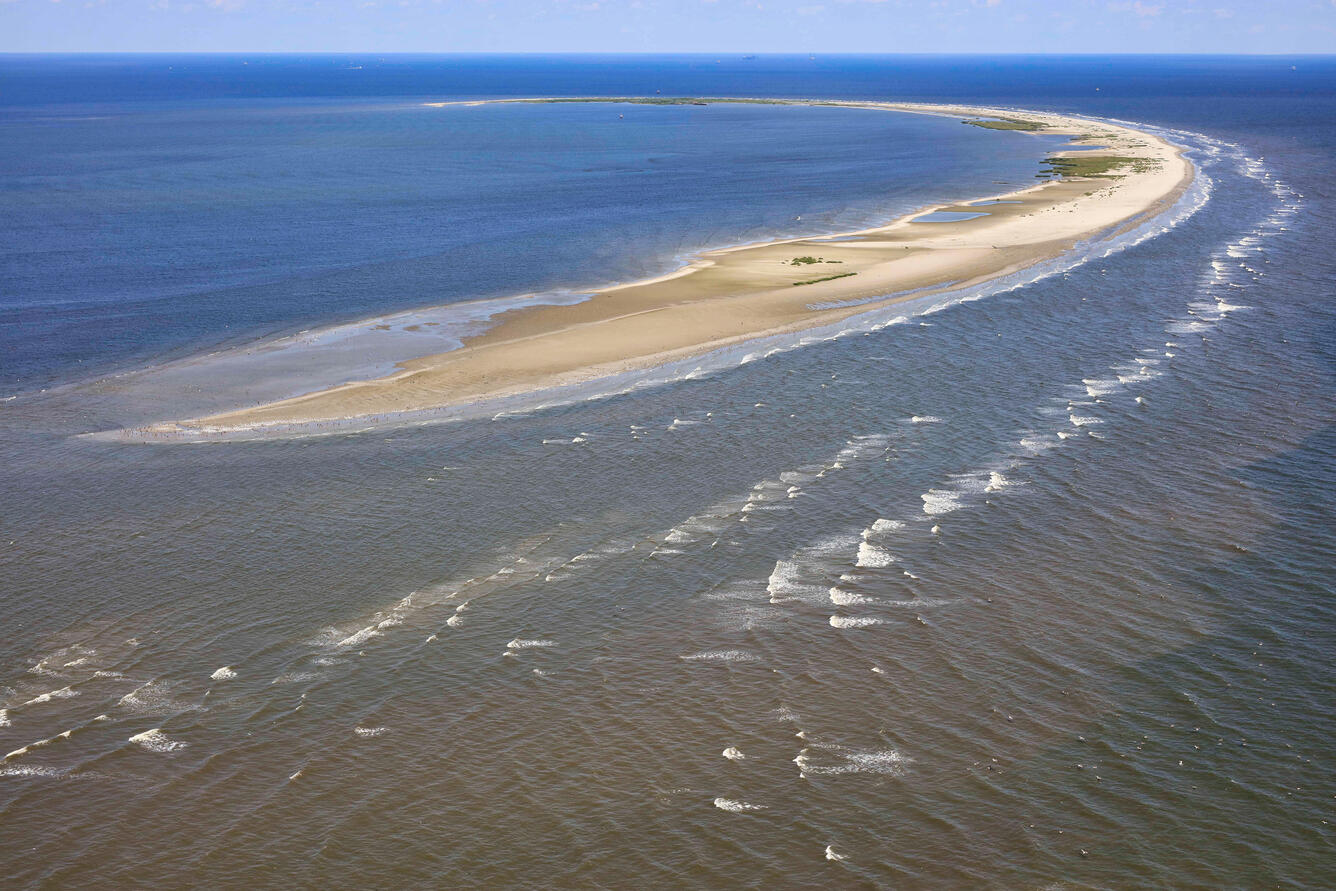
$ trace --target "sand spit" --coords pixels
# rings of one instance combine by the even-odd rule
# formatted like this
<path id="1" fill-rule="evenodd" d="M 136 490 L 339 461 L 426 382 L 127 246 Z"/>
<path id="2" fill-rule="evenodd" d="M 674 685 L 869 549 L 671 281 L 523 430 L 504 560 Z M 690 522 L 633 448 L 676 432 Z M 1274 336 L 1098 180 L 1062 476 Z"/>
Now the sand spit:
<path id="1" fill-rule="evenodd" d="M 798 238 L 705 252 L 670 275 L 603 289 L 576 305 L 529 305 L 499 313 L 486 331 L 464 339 L 461 348 L 400 362 L 393 374 L 351 382 L 286 399 L 209 415 L 94 435 L 124 440 L 167 441 L 319 433 L 331 428 L 349 430 L 439 410 L 579 384 L 695 357 L 752 340 L 824 326 L 896 303 L 975 286 L 1055 258 L 1080 243 L 1132 227 L 1171 206 L 1193 178 L 1193 169 L 1178 147 L 1157 136 L 1119 124 L 1053 114 L 950 105 L 784 100 L 782 104 L 811 104 L 1002 120 L 1095 145 L 1053 156 L 1107 163 L 1097 176 L 1073 168 L 1021 190 L 922 209 L 883 226 L 837 236 Z M 915 223 L 926 213 L 970 216 L 946 222 Z M 480 103 L 430 103 L 438 107 Z"/>

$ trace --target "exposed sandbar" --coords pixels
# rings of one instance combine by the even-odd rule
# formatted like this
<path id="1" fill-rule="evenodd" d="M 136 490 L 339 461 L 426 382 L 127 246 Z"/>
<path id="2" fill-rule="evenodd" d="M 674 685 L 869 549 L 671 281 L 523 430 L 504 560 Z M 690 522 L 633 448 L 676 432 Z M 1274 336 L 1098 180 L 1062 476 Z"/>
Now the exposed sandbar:
<path id="1" fill-rule="evenodd" d="M 404 416 L 569 385 L 703 354 L 738 342 L 830 324 L 877 307 L 946 290 L 972 286 L 1053 258 L 1083 241 L 1130 226 L 1169 207 L 1191 180 L 1194 170 L 1177 147 L 1152 134 L 1116 124 L 1052 114 L 945 105 L 784 100 L 784 104 L 818 104 L 1000 120 L 999 129 L 1032 129 L 1085 141 L 1098 147 L 1053 154 L 1076 166 L 1052 165 L 1059 175 L 1023 190 L 932 208 L 832 241 L 828 235 L 705 252 L 671 275 L 600 290 L 577 305 L 540 305 L 503 312 L 487 331 L 465 339 L 461 348 L 399 363 L 394 373 L 251 407 L 120 432 L 129 438 L 164 439 L 295 432 L 376 417 Z M 914 222 L 916 217 L 931 212 L 985 215 L 949 222 Z M 988 197 L 1009 202 L 981 207 L 975 203 Z M 635 100 L 661 103 L 705 100 Z"/>

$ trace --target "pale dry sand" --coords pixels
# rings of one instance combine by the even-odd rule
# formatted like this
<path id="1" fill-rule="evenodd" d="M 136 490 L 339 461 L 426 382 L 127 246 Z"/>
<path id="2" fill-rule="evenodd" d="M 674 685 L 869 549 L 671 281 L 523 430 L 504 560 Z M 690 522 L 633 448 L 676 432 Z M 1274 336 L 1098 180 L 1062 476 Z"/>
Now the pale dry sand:
<path id="1" fill-rule="evenodd" d="M 697 355 L 751 339 L 828 324 L 893 303 L 979 283 L 1047 260 L 1094 236 L 1129 226 L 1168 207 L 1191 181 L 1193 170 L 1178 148 L 1151 134 L 1115 124 L 1056 115 L 962 106 L 824 101 L 818 103 L 962 117 L 1003 117 L 1044 123 L 1046 133 L 1085 137 L 1102 148 L 1081 150 L 1081 157 L 1106 155 L 1143 159 L 1146 163 L 1118 170 L 1116 177 L 1046 181 L 1016 192 L 973 199 L 998 198 L 1019 203 L 978 207 L 967 204 L 927 208 L 881 227 L 848 234 L 849 239 L 801 238 L 707 252 L 669 276 L 604 289 L 578 305 L 528 307 L 501 314 L 486 332 L 467 339 L 461 349 L 401 362 L 390 376 L 349 383 L 284 400 L 198 418 L 153 424 L 137 432 L 154 439 L 316 428 L 345 420 L 415 413 L 573 384 Z M 911 223 L 926 211 L 988 211 L 988 215 L 962 222 Z M 792 259 L 803 256 L 821 257 L 824 263 L 793 265 Z M 856 274 L 801 286 L 794 284 L 843 273 Z"/>

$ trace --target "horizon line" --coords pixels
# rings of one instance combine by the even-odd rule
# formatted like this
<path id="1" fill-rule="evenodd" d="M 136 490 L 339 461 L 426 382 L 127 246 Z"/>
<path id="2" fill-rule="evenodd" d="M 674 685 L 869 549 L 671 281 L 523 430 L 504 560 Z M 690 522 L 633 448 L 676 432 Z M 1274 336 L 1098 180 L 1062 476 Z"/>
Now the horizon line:
<path id="1" fill-rule="evenodd" d="M 219 56 L 251 55 L 256 56 L 336 56 L 359 55 L 395 56 L 554 57 L 694 57 L 741 56 L 745 58 L 830 57 L 859 58 L 1000 57 L 1091 58 L 1237 58 L 1270 57 L 1336 59 L 1336 53 L 1290 52 L 1234 52 L 1212 51 L 1163 53 L 1149 52 L 1070 52 L 1066 53 L 1013 51 L 1009 52 L 941 51 L 890 53 L 824 51 L 752 51 L 737 49 L 711 51 L 695 50 L 650 52 L 644 51 L 572 50 L 553 51 L 531 50 L 482 51 L 474 50 L 259 50 L 229 49 L 222 50 L 0 50 L 0 56 Z"/>

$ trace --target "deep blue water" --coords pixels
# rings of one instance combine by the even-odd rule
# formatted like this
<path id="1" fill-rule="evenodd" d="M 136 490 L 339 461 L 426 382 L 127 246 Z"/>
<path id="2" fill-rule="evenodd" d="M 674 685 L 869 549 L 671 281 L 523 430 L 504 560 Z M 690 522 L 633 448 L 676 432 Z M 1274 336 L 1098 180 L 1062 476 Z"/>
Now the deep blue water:
<path id="1" fill-rule="evenodd" d="M 681 95 L 804 96 L 810 94 L 863 98 L 893 96 L 940 100 L 1066 101 L 1106 107 L 1129 101 L 1224 97 L 1236 102 L 1282 98 L 1309 100 L 1332 93 L 1331 56 L 996 56 L 766 56 L 750 59 L 726 55 L 549 56 L 537 55 L 137 55 L 30 56 L 9 54 L 3 57 L 4 106 L 114 102 L 193 102 L 243 99 L 409 97 L 496 97 L 542 95 Z"/>
<path id="2" fill-rule="evenodd" d="M 14 886 L 853 887 L 1327 888 L 1336 869 L 1336 671 L 1336 256 L 1336 61 L 1311 58 L 484 58 L 113 58 L 1 60 L 3 201 L 22 212 L 4 243 L 3 378 L 21 397 L 0 405 L 0 752 L 0 870 Z M 492 95 L 654 92 L 975 100 L 1111 116 L 1175 129 L 1212 187 L 1208 201 L 1147 241 L 1002 294 L 673 384 L 525 415 L 315 439 L 160 447 L 71 439 L 104 423 L 116 382 L 37 395 L 29 387 L 80 379 L 83 365 L 122 368 L 244 335 L 438 300 L 581 284 L 659 269 L 690 249 L 817 225 L 823 231 L 928 199 L 905 173 L 953 163 L 966 180 L 983 144 L 1019 148 L 983 162 L 1020 173 L 1037 146 L 956 125 L 927 127 L 855 113 L 808 129 L 782 109 L 617 109 L 594 107 L 486 109 L 455 128 L 417 101 Z"/>

